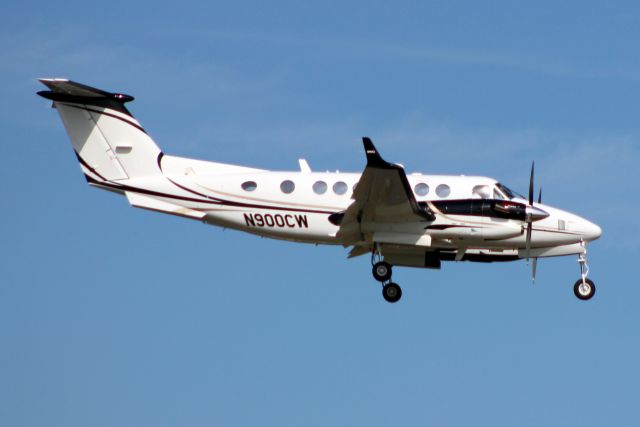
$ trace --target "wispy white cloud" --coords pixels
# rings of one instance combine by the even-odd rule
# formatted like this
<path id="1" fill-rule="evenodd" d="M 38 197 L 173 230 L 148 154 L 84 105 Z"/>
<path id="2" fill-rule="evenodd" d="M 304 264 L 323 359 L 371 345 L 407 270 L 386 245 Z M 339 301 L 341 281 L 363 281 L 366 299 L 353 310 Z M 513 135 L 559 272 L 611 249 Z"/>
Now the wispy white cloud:
<path id="1" fill-rule="evenodd" d="M 638 207 L 634 199 L 628 197 L 629 183 L 639 180 L 637 164 L 640 160 L 639 134 L 556 131 L 541 129 L 509 129 L 471 128 L 455 123 L 436 122 L 417 111 L 403 119 L 375 125 L 373 136 L 388 160 L 404 163 L 409 171 L 489 175 L 503 180 L 518 189 L 526 188 L 530 161 L 536 159 L 538 180 L 550 199 L 573 199 L 601 217 L 613 221 L 622 214 Z M 207 105 L 212 102 L 247 102 L 263 94 L 269 97 L 286 85 L 287 71 L 274 65 L 259 72 L 244 71 L 211 58 L 199 58 L 187 64 L 169 57 L 146 53 L 133 46 L 117 46 L 79 39 L 77 30 L 53 32 L 44 40 L 30 30 L 0 37 L 0 72 L 23 75 L 26 84 L 32 84 L 32 78 L 51 74 L 79 78 L 78 74 L 85 74 L 146 92 L 135 107 L 145 102 L 156 104 L 171 96 L 178 101 L 171 108 L 184 108 L 179 104 Z M 171 123 L 157 128 L 177 154 L 197 155 L 219 161 L 220 144 L 224 144 L 226 161 L 245 160 L 257 167 L 295 167 L 295 157 L 306 156 L 321 169 L 348 169 L 357 171 L 362 164 L 359 139 L 372 125 L 355 114 L 350 117 L 322 119 L 301 118 L 293 122 L 247 119 L 251 126 L 240 126 L 238 120 L 228 123 L 217 120 L 192 122 L 187 126 Z M 545 74 L 586 78 L 606 77 L 635 79 L 640 74 L 631 69 L 585 69 L 568 63 L 508 53 L 485 52 L 336 39 L 320 40 L 269 35 L 220 33 L 213 31 L 202 35 L 202 43 L 207 43 L 207 37 L 285 44 L 300 49 L 321 49 L 328 54 L 393 59 L 410 58 L 447 63 L 486 65 L 519 68 Z M 192 88 L 196 83 L 199 89 L 184 95 L 182 86 L 166 80 L 169 75 L 178 76 Z M 280 153 L 267 159 L 268 152 Z M 144 117 L 145 108 L 138 108 Z"/>
<path id="2" fill-rule="evenodd" d="M 514 52 L 485 49 L 473 49 L 432 45 L 410 46 L 412 45 L 383 43 L 375 45 L 353 45 L 357 48 L 379 54 L 383 54 L 389 58 L 418 59 L 440 63 L 466 65 L 487 66 L 517 69 L 550 76 L 577 78 L 618 78 L 632 80 L 640 80 L 640 68 L 626 67 L 596 67 L 592 65 L 587 66 L 569 61 L 565 58 L 556 58 L 530 53 Z"/>
<path id="3" fill-rule="evenodd" d="M 324 57 L 336 57 L 379 62 L 417 60 L 428 62 L 466 66 L 487 66 L 520 70 L 548 76 L 588 79 L 620 79 L 636 81 L 640 79 L 640 67 L 624 64 L 593 65 L 571 60 L 566 56 L 558 57 L 534 52 L 512 51 L 491 48 L 444 45 L 437 42 L 426 42 L 418 44 L 393 42 L 386 39 L 360 39 L 353 37 L 318 37 L 296 34 L 262 33 L 223 31 L 212 29 L 194 29 L 182 35 L 213 41 L 224 40 L 243 43 L 259 43 L 298 49 L 303 54 L 316 54 L 321 51 Z"/>
<path id="4" fill-rule="evenodd" d="M 565 56 L 560 57 L 531 51 L 512 51 L 487 47 L 456 46 L 427 41 L 419 44 L 389 41 L 389 38 L 369 39 L 330 36 L 316 37 L 306 34 L 295 34 L 272 32 L 233 31 L 208 28 L 181 28 L 177 31 L 167 27 L 165 32 L 155 36 L 160 44 L 164 38 L 179 39 L 185 46 L 203 50 L 213 43 L 226 42 L 241 45 L 281 47 L 298 50 L 297 55 L 316 55 L 322 51 L 322 57 L 381 62 L 388 61 L 417 61 L 466 66 L 486 66 L 520 70 L 549 76 L 588 79 L 621 79 L 635 81 L 640 80 L 640 67 L 634 65 L 609 63 L 604 64 L 584 63 Z M 105 59 L 120 57 L 118 52 L 125 53 L 127 58 L 135 64 L 139 62 L 149 63 L 152 58 L 143 51 L 136 51 L 134 55 L 127 55 L 135 48 L 124 44 L 119 47 L 87 41 L 100 39 L 91 36 L 93 29 L 76 24 L 74 28 L 56 28 L 56 32 L 25 28 L 22 32 L 1 35 L 0 70 L 24 66 L 24 62 L 41 63 L 52 57 L 64 66 L 83 66 L 94 55 L 99 54 Z M 168 64 L 176 64 L 175 58 L 166 57 Z M 198 66 L 177 61 L 182 66 Z M 200 65 L 208 67 L 206 60 Z M 128 63 L 119 63 L 120 67 Z"/>

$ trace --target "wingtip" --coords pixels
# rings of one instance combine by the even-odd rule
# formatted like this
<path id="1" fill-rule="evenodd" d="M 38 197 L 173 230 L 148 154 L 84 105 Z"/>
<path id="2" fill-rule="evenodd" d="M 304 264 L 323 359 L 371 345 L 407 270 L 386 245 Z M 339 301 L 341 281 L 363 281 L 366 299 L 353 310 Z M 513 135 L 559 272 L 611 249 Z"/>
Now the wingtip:
<path id="1" fill-rule="evenodd" d="M 367 160 L 368 165 L 373 166 L 384 167 L 388 167 L 389 165 L 385 160 L 384 161 L 370 138 L 365 136 L 362 139 Z"/>
<path id="2" fill-rule="evenodd" d="M 69 81 L 68 79 L 64 78 L 46 78 L 42 77 L 44 78 L 37 78 L 37 81 L 48 87 L 57 83 L 68 83 Z"/>
<path id="3" fill-rule="evenodd" d="M 362 137 L 362 139 L 365 151 L 367 155 L 367 156 L 372 155 L 378 155 L 378 154 L 377 150 L 372 141 L 371 138 L 364 136 L 366 137 Z"/>

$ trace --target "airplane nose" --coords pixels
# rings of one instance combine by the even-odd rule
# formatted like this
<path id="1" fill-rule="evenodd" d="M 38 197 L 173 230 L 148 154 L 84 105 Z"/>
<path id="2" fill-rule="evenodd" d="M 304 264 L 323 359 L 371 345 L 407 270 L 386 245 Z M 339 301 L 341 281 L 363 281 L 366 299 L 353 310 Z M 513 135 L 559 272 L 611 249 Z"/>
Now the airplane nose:
<path id="1" fill-rule="evenodd" d="M 583 229 L 583 233 L 585 241 L 590 241 L 598 239 L 602 233 L 602 229 L 597 225 L 584 219 Z"/>

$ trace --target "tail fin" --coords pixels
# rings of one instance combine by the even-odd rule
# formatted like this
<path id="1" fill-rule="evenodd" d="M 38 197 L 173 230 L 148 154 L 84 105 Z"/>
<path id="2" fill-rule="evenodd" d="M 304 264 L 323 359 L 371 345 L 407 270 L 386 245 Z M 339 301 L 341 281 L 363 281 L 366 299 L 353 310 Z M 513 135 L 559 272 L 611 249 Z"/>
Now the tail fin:
<path id="1" fill-rule="evenodd" d="M 53 107 L 58 110 L 84 172 L 87 176 L 99 182 L 114 181 L 160 174 L 158 162 L 161 151 L 158 147 L 128 110 L 124 104 L 134 99 L 132 96 L 108 92 L 63 79 L 39 79 L 50 90 L 37 92 L 40 96 L 53 101 Z"/>

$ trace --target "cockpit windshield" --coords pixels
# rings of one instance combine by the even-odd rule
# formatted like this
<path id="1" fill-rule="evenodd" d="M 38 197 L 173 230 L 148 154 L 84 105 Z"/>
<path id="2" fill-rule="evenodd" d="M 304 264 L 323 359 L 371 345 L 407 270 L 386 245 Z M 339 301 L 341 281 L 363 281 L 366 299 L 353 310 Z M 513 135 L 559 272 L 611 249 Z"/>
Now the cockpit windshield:
<path id="1" fill-rule="evenodd" d="M 500 183 L 496 183 L 494 190 L 494 197 L 497 199 L 507 199 L 520 198 L 525 199 L 525 197 L 503 185 Z"/>

